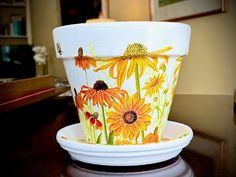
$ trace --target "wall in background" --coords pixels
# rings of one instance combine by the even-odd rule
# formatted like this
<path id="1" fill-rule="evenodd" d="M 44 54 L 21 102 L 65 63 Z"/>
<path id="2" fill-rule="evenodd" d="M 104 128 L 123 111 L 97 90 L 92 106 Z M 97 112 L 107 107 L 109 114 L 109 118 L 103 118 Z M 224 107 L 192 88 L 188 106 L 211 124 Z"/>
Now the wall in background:
<path id="1" fill-rule="evenodd" d="M 113 19 L 117 21 L 146 21 L 150 20 L 150 7 L 149 0 L 117 0 L 108 0 L 108 6 L 109 18 Z"/>
<path id="2" fill-rule="evenodd" d="M 61 60 L 56 59 L 54 46 L 53 44 L 52 29 L 56 27 L 61 25 L 60 6 L 60 1 L 58 0 L 32 0 L 31 3 L 31 10 L 32 32 L 32 43 L 35 45 L 42 45 L 47 47 L 49 55 L 49 63 L 48 70 L 49 68 L 49 73 L 65 81 L 66 77 L 63 64 Z"/>
<path id="3" fill-rule="evenodd" d="M 176 92 L 178 94 L 206 94 L 229 95 L 233 95 L 236 88 L 236 57 L 235 53 L 236 39 L 236 25 L 235 21 L 236 13 L 236 1 L 229 0 L 229 9 L 227 13 L 216 14 L 203 17 L 181 21 L 192 26 L 192 33 L 189 54 L 185 59 L 182 66 L 179 80 Z"/>

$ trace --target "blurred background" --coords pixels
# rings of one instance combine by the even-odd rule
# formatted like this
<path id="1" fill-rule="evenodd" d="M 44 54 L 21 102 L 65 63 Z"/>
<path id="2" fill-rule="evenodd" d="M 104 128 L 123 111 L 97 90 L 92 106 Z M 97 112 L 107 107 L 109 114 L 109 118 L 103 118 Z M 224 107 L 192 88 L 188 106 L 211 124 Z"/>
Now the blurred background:
<path id="1" fill-rule="evenodd" d="M 88 22 L 90 20 L 100 21 L 105 19 L 116 21 L 172 21 L 185 23 L 190 25 L 192 30 L 189 54 L 184 58 L 169 119 L 185 123 L 192 127 L 195 132 L 196 137 L 189 147 L 199 153 L 209 156 L 216 166 L 215 169 L 221 172 L 227 168 L 233 176 L 235 173 L 236 155 L 236 129 L 235 106 L 236 98 L 235 94 L 236 84 L 236 59 L 235 55 L 236 37 L 236 25 L 235 21 L 236 13 L 236 1 L 232 0 L 144 0 L 0 0 L 0 79 L 5 82 L 11 79 L 29 78 L 41 75 L 51 75 L 59 81 L 65 83 L 67 80 L 62 60 L 56 59 L 52 35 L 52 30 L 56 27 L 63 25 Z"/>

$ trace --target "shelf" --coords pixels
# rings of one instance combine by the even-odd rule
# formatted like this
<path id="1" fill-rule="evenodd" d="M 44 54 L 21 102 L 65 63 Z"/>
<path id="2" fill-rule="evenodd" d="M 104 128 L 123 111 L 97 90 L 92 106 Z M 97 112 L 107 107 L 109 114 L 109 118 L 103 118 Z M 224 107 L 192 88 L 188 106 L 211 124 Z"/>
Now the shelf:
<path id="1" fill-rule="evenodd" d="M 28 44 L 28 40 L 27 36 L 16 36 L 4 35 L 0 35 L 0 45 L 15 45 L 24 44 Z"/>
<path id="2" fill-rule="evenodd" d="M 0 2 L 0 7 L 26 7 L 26 1 L 24 0 L 18 1 L 20 0 L 17 1 L 13 0 L 9 1 L 11 0 L 5 0 L 4 2 L 4 0 Z"/>
<path id="3" fill-rule="evenodd" d="M 19 8 L 17 7 L 21 8 L 25 8 L 26 7 L 25 3 L 0 3 L 0 7 L 5 7 L 3 8 L 7 7 L 5 8 L 9 7 L 10 8 L 14 7 Z"/>
<path id="4" fill-rule="evenodd" d="M 16 39 L 21 38 L 27 38 L 27 36 L 25 35 L 11 36 L 13 35 L 0 35 L 0 38 L 6 39 L 10 38 L 8 39 L 13 39 L 11 38 L 15 39 L 18 38 Z"/>
<path id="5" fill-rule="evenodd" d="M 31 38 L 30 11 L 30 7 L 29 0 L 4 0 L 0 2 L 0 15 L 1 23 L 0 21 L 1 28 L 0 41 L 0 45 L 18 45 L 22 44 L 23 45 L 32 43 Z M 12 35 L 12 34 L 17 34 L 13 36 Z"/>

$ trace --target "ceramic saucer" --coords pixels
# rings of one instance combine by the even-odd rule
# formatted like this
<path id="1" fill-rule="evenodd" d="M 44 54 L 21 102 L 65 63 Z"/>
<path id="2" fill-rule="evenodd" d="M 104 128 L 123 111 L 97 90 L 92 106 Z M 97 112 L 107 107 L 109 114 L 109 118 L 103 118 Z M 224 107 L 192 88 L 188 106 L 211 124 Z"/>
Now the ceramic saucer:
<path id="1" fill-rule="evenodd" d="M 172 121 L 168 121 L 164 133 L 164 139 L 168 139 L 168 141 L 163 141 L 156 143 L 145 144 L 135 145 L 112 145 L 90 144 L 85 142 L 85 138 L 82 129 L 81 125 L 79 123 L 68 126 L 63 128 L 57 132 L 56 138 L 61 147 L 67 151 L 71 155 L 72 159 L 81 161 L 87 163 L 100 165 L 117 166 L 131 166 L 151 164 L 165 161 L 175 157 L 181 152 L 181 150 L 189 144 L 193 136 L 192 129 L 188 126 L 184 124 Z"/>

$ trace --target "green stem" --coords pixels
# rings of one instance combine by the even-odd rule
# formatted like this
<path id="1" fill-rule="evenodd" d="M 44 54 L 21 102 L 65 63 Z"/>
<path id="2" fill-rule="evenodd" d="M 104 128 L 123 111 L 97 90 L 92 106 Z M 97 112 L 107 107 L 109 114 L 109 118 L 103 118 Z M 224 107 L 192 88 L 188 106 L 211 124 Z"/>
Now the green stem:
<path id="1" fill-rule="evenodd" d="M 87 120 L 86 123 L 87 126 L 89 130 L 88 129 L 89 133 L 89 142 L 92 143 L 93 143 L 92 132 L 92 126 L 90 124 L 89 120 Z"/>
<path id="2" fill-rule="evenodd" d="M 89 88 L 88 81 L 87 70 L 86 69 L 84 70 L 85 72 L 86 84 Z M 90 112 L 92 112 L 92 103 L 90 102 L 88 102 L 88 104 Z"/>
<path id="3" fill-rule="evenodd" d="M 152 134 L 157 134 L 158 128 L 157 126 L 154 130 L 154 133 Z"/>
<path id="4" fill-rule="evenodd" d="M 141 130 L 142 144 L 144 142 L 145 134 L 144 135 L 144 130 Z"/>
<path id="5" fill-rule="evenodd" d="M 81 125 L 82 123 L 83 130 L 85 133 L 86 140 L 89 141 L 90 137 L 90 126 L 88 126 L 88 122 L 85 120 L 84 116 L 80 115 L 79 114 L 79 118 Z"/>
<path id="6" fill-rule="evenodd" d="M 88 87 L 89 85 L 88 84 L 88 80 L 87 73 L 86 69 L 84 70 L 85 72 L 86 84 Z"/>
<path id="7" fill-rule="evenodd" d="M 162 98 L 160 94 L 157 95 L 158 99 L 157 107 L 158 117 L 158 121 L 160 121 L 162 114 L 162 110 L 161 112 L 160 106 L 162 102 L 161 98 Z M 158 108 L 159 108 L 159 109 L 158 110 Z"/>
<path id="8" fill-rule="evenodd" d="M 135 70 L 135 78 L 136 90 L 138 93 L 140 99 L 141 97 L 141 92 L 140 87 L 139 74 L 138 66 L 136 63 Z"/>
<path id="9" fill-rule="evenodd" d="M 139 73 L 138 66 L 136 63 L 135 70 L 135 78 L 136 90 L 138 94 L 139 98 L 140 100 L 141 98 L 141 91 L 140 86 Z M 142 143 L 144 141 L 145 135 L 143 130 L 141 130 Z"/>
<path id="10" fill-rule="evenodd" d="M 96 137 L 95 128 L 94 125 L 92 130 L 93 130 L 92 134 L 93 132 L 93 143 L 96 143 Z"/>
<path id="11" fill-rule="evenodd" d="M 157 119 L 157 127 L 159 125 L 160 119 L 160 112 L 158 108 L 158 104 L 156 107 L 156 108 L 158 116 Z"/>
<path id="12" fill-rule="evenodd" d="M 106 143 L 107 144 L 108 143 L 108 139 L 107 128 L 106 124 L 105 117 L 104 107 L 102 106 L 101 105 L 102 111 L 102 115 L 103 127 L 105 135 Z"/>
<path id="13" fill-rule="evenodd" d="M 93 127 L 90 123 L 90 131 L 91 142 L 94 143 L 93 138 Z M 91 123 L 89 121 L 87 122 Z"/>

